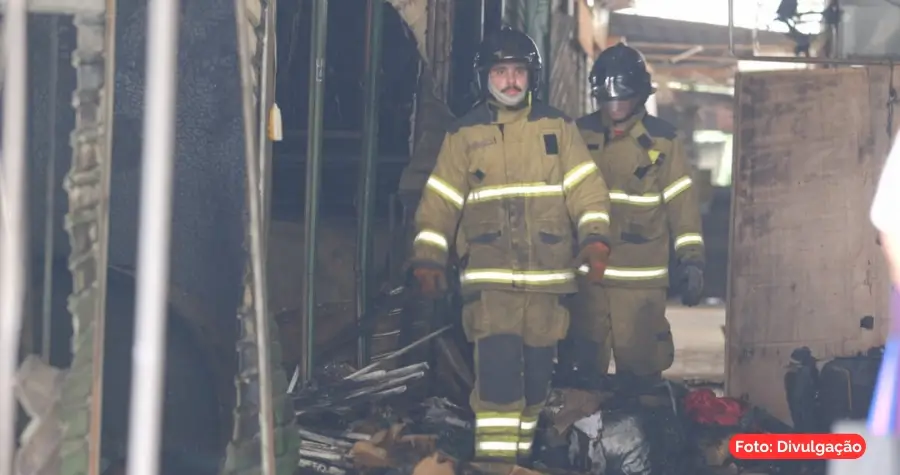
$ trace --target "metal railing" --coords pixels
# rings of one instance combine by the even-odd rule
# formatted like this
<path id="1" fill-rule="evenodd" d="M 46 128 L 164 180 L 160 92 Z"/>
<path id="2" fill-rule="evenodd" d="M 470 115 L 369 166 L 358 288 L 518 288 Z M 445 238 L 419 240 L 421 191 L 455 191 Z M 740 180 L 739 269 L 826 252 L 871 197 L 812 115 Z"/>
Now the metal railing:
<path id="1" fill-rule="evenodd" d="M 0 260 L 0 352 L 0 412 L 0 474 L 5 475 L 11 473 L 13 461 L 15 437 L 16 404 L 13 389 L 17 367 L 20 336 L 23 319 L 26 288 L 26 183 L 27 115 L 27 9 L 26 0 L 8 0 L 5 9 L 3 43 L 6 47 L 5 54 L 3 96 L 2 155 L 2 175 L 0 179 Z"/>
<path id="2" fill-rule="evenodd" d="M 78 411 L 88 411 L 88 434 L 75 434 L 80 450 L 86 451 L 81 472 L 100 475 L 100 428 L 106 267 L 114 80 L 116 0 L 2 0 L 4 34 L 2 154 L 0 158 L 0 267 L 0 435 L 0 475 L 14 474 L 17 409 L 14 390 L 27 291 L 28 222 L 27 187 L 28 13 L 72 15 L 81 32 L 74 60 L 76 68 L 91 68 L 91 74 L 79 74 L 75 100 L 77 139 L 91 142 L 88 156 L 75 149 L 69 181 L 87 177 L 86 169 L 92 167 L 89 183 L 96 192 L 80 205 L 90 208 L 91 236 L 84 233 L 78 257 L 89 256 L 92 275 L 83 293 L 72 297 L 92 300 L 83 320 L 90 323 L 93 340 L 81 353 L 86 372 L 74 375 L 73 380 L 90 373 L 92 391 L 85 402 L 83 395 Z M 175 143 L 175 123 L 180 0 L 149 0 L 148 11 L 145 106 L 143 127 L 142 174 L 135 313 L 136 319 L 132 369 L 128 473 L 134 475 L 156 475 L 160 464 L 167 321 Z M 262 87 L 263 105 L 254 110 L 248 67 L 253 67 L 246 39 L 245 2 L 236 0 L 237 36 L 240 48 L 246 147 L 248 224 L 259 359 L 261 462 L 263 475 L 274 475 L 272 390 L 265 285 L 264 240 L 268 181 L 259 175 L 271 173 L 266 156 L 269 152 L 265 121 L 272 99 L 272 80 Z M 266 24 L 269 43 L 274 42 L 274 5 L 270 6 Z M 267 44 L 269 65 L 274 61 L 274 44 Z M 48 346 L 49 328 L 43 328 L 43 346 Z M 105 74 L 95 74 L 98 64 L 104 64 Z M 55 19 L 52 48 L 57 48 Z M 73 274 L 79 264 L 69 261 Z M 57 111 L 51 107 L 51 125 Z M 73 193 L 70 189 L 70 206 L 74 206 Z M 49 326 L 49 318 L 44 314 L 44 326 Z M 50 348 L 41 348 L 47 356 Z"/>

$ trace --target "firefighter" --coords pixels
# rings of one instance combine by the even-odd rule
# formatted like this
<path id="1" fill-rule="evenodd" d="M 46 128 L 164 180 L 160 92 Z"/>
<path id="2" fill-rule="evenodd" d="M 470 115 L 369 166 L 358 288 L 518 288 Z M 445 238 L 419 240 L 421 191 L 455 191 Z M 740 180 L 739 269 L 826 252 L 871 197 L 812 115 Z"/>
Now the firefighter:
<path id="1" fill-rule="evenodd" d="M 641 381 L 655 381 L 674 362 L 674 348 L 670 326 L 665 315 L 669 277 L 670 244 L 674 247 L 678 265 L 676 278 L 681 287 L 683 303 L 688 306 L 698 305 L 703 285 L 704 250 L 698 201 L 683 143 L 673 125 L 646 112 L 644 103 L 655 91 L 643 57 L 638 51 L 623 44 L 618 44 L 603 51 L 594 63 L 590 76 L 591 93 L 600 109 L 578 120 L 577 124 L 610 190 L 611 210 L 610 240 L 613 251 L 602 285 L 582 278 L 573 310 L 572 332 L 569 339 L 577 362 L 588 374 L 608 372 L 611 346 L 617 373 L 634 376 Z"/>
<path id="2" fill-rule="evenodd" d="M 449 129 L 417 210 L 413 255 L 410 266 L 423 294 L 436 298 L 446 290 L 445 266 L 452 249 L 460 270 L 464 330 L 475 348 L 476 384 L 469 401 L 476 416 L 475 461 L 502 462 L 498 466 L 526 462 L 529 456 L 538 414 L 548 394 L 558 341 L 565 337 L 570 319 L 563 298 L 577 292 L 576 269 L 586 263 L 589 281 L 601 280 L 608 255 L 609 198 L 607 188 L 573 121 L 557 110 L 536 100 L 541 74 L 541 58 L 534 42 L 524 33 L 505 28 L 484 39 L 473 61 L 480 101 Z"/>

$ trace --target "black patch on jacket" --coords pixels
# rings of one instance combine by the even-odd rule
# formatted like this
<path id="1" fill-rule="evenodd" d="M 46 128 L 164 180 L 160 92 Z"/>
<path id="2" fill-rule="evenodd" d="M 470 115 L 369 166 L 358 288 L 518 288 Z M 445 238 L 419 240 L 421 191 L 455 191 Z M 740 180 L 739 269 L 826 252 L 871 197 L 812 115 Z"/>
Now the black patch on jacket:
<path id="1" fill-rule="evenodd" d="M 639 167 L 635 170 L 634 175 L 639 179 L 643 179 L 643 178 L 649 170 L 652 165 L 647 165 L 645 166 Z"/>
<path id="2" fill-rule="evenodd" d="M 482 125 L 487 125 L 492 123 L 492 114 L 487 104 L 483 102 L 474 107 L 464 115 L 456 120 L 446 128 L 448 133 L 455 133 L 464 128 Z"/>
<path id="3" fill-rule="evenodd" d="M 544 134 L 543 137 L 545 149 L 546 154 L 551 155 L 559 155 L 559 147 L 557 137 L 555 134 Z"/>
<path id="4" fill-rule="evenodd" d="M 642 123 L 649 134 L 654 137 L 664 138 L 670 140 L 674 139 L 677 135 L 677 130 L 675 126 L 664 120 L 649 114 L 646 114 L 642 119 Z"/>
<path id="5" fill-rule="evenodd" d="M 473 173 L 474 176 L 479 182 L 483 180 L 485 176 L 485 174 L 482 170 L 478 169 Z"/>
<path id="6" fill-rule="evenodd" d="M 600 133 L 604 133 L 605 129 L 602 124 L 600 112 L 596 112 L 582 117 L 577 120 L 576 124 L 579 129 Z"/>
<path id="7" fill-rule="evenodd" d="M 532 101 L 531 108 L 528 118 L 529 121 L 536 121 L 542 119 L 551 119 L 549 120 L 560 119 L 567 123 L 572 122 L 571 118 L 561 111 L 545 103 L 538 101 Z"/>
<path id="8" fill-rule="evenodd" d="M 641 147 L 648 150 L 652 148 L 653 144 L 653 142 L 651 138 L 646 134 L 641 134 L 637 139 L 637 141 Z"/>
<path id="9" fill-rule="evenodd" d="M 588 151 L 589 150 L 599 150 L 600 146 L 599 144 L 587 144 Z"/>

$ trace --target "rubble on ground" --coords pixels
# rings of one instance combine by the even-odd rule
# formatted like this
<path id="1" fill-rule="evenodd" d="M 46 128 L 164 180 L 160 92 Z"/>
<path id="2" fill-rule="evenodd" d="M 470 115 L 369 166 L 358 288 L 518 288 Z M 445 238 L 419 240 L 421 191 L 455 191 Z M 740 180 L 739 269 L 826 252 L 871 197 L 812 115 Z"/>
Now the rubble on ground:
<path id="1" fill-rule="evenodd" d="M 514 468 L 518 475 L 538 473 L 608 475 L 734 475 L 750 473 L 818 475 L 824 473 L 825 465 L 817 462 L 739 461 L 730 457 L 729 438 L 738 433 L 791 433 L 795 430 L 764 411 L 738 399 L 723 397 L 710 387 L 696 387 L 664 380 L 651 384 L 613 375 L 591 379 L 591 385 L 556 382 L 541 417 L 534 445 L 534 457 L 528 468 Z M 309 385 L 295 392 L 298 421 L 301 426 L 301 472 L 334 475 L 373 473 L 392 475 L 449 475 L 485 472 L 470 462 L 474 438 L 472 413 L 439 396 L 415 402 L 404 396 L 411 385 L 428 382 L 429 365 L 423 362 L 388 371 L 378 370 L 376 365 L 358 371 L 348 365 L 328 364 Z M 432 386 L 431 394 L 441 393 Z"/>

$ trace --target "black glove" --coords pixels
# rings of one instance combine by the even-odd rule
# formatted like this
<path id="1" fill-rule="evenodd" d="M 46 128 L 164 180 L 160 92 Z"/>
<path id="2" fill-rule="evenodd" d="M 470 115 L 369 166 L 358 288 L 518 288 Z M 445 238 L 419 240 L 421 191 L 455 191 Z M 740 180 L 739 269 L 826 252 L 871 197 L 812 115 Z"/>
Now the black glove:
<path id="1" fill-rule="evenodd" d="M 689 263 L 681 266 L 680 273 L 680 286 L 682 298 L 682 302 L 685 306 L 692 307 L 698 305 L 701 301 L 704 285 L 703 270 L 699 265 Z"/>

